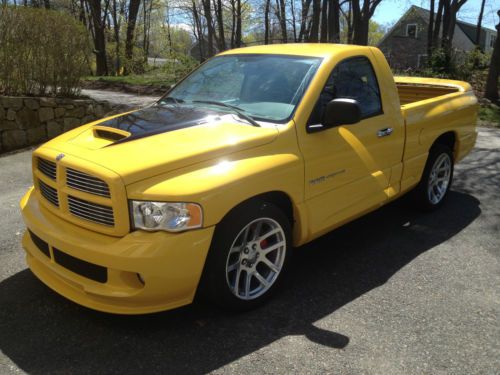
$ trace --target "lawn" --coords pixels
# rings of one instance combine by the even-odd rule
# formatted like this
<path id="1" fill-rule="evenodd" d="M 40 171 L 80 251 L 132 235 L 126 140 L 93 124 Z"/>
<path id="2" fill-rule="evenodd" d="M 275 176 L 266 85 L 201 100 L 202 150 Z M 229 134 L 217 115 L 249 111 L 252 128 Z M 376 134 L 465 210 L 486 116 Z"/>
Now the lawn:
<path id="1" fill-rule="evenodd" d="M 479 110 L 479 119 L 480 125 L 488 126 L 492 126 L 500 129 L 500 107 L 491 103 L 490 105 L 482 105 Z"/>

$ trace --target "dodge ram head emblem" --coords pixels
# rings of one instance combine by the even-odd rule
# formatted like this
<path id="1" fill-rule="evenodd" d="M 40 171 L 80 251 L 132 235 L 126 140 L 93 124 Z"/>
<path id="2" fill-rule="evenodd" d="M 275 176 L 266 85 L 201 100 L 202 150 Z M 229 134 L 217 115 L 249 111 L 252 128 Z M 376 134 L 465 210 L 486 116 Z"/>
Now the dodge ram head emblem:
<path id="1" fill-rule="evenodd" d="M 60 155 L 59 153 L 56 157 L 56 161 L 58 162 L 59 161 L 63 158 L 64 158 L 65 154 L 61 153 Z"/>

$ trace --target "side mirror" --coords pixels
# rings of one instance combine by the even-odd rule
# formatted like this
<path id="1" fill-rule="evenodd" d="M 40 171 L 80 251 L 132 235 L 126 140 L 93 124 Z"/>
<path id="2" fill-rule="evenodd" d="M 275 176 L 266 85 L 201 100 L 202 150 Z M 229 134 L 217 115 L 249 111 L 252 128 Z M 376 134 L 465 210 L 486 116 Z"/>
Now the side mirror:
<path id="1" fill-rule="evenodd" d="M 356 100 L 352 99 L 346 99 L 338 98 L 340 99 L 335 99 L 329 102 L 326 106 L 323 117 L 322 122 L 325 126 L 330 127 L 341 125 L 345 125 L 358 123 L 361 119 L 361 113 L 359 104 Z"/>
<path id="2" fill-rule="evenodd" d="M 340 98 L 331 100 L 325 107 L 321 124 L 315 125 L 310 125 L 308 128 L 308 132 L 315 132 L 325 130 L 336 126 L 353 124 L 358 123 L 361 119 L 361 112 L 359 104 L 356 100 Z"/>

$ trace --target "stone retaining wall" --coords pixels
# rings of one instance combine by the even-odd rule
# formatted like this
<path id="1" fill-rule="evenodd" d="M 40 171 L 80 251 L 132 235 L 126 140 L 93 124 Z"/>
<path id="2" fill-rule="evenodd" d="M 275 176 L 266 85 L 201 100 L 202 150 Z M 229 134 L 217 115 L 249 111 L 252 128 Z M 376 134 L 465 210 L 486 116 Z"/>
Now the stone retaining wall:
<path id="1" fill-rule="evenodd" d="M 97 102 L 91 99 L 77 99 L 34 97 L 14 97 L 0 96 L 0 153 L 44 142 L 62 133 L 84 124 L 103 117 L 113 109 L 107 102 Z"/>

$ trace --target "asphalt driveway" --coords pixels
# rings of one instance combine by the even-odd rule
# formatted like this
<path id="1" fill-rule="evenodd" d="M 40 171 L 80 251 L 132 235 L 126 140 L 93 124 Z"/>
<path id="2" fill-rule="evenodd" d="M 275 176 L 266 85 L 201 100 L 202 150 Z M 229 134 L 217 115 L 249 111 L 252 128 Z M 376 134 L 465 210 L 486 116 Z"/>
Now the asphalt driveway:
<path id="1" fill-rule="evenodd" d="M 298 249 L 291 281 L 285 290 L 266 306 L 248 313 L 236 315 L 198 304 L 170 312 L 145 316 L 116 316 L 92 311 L 67 301 L 44 286 L 26 268 L 20 242 L 23 226 L 18 207 L 19 198 L 31 184 L 29 151 L 0 158 L 0 373 L 66 374 L 133 373 L 256 373 L 418 374 L 500 374 L 500 130 L 482 129 L 476 149 L 457 167 L 453 189 L 445 206 L 434 214 L 422 214 L 412 209 L 404 198 Z"/>

